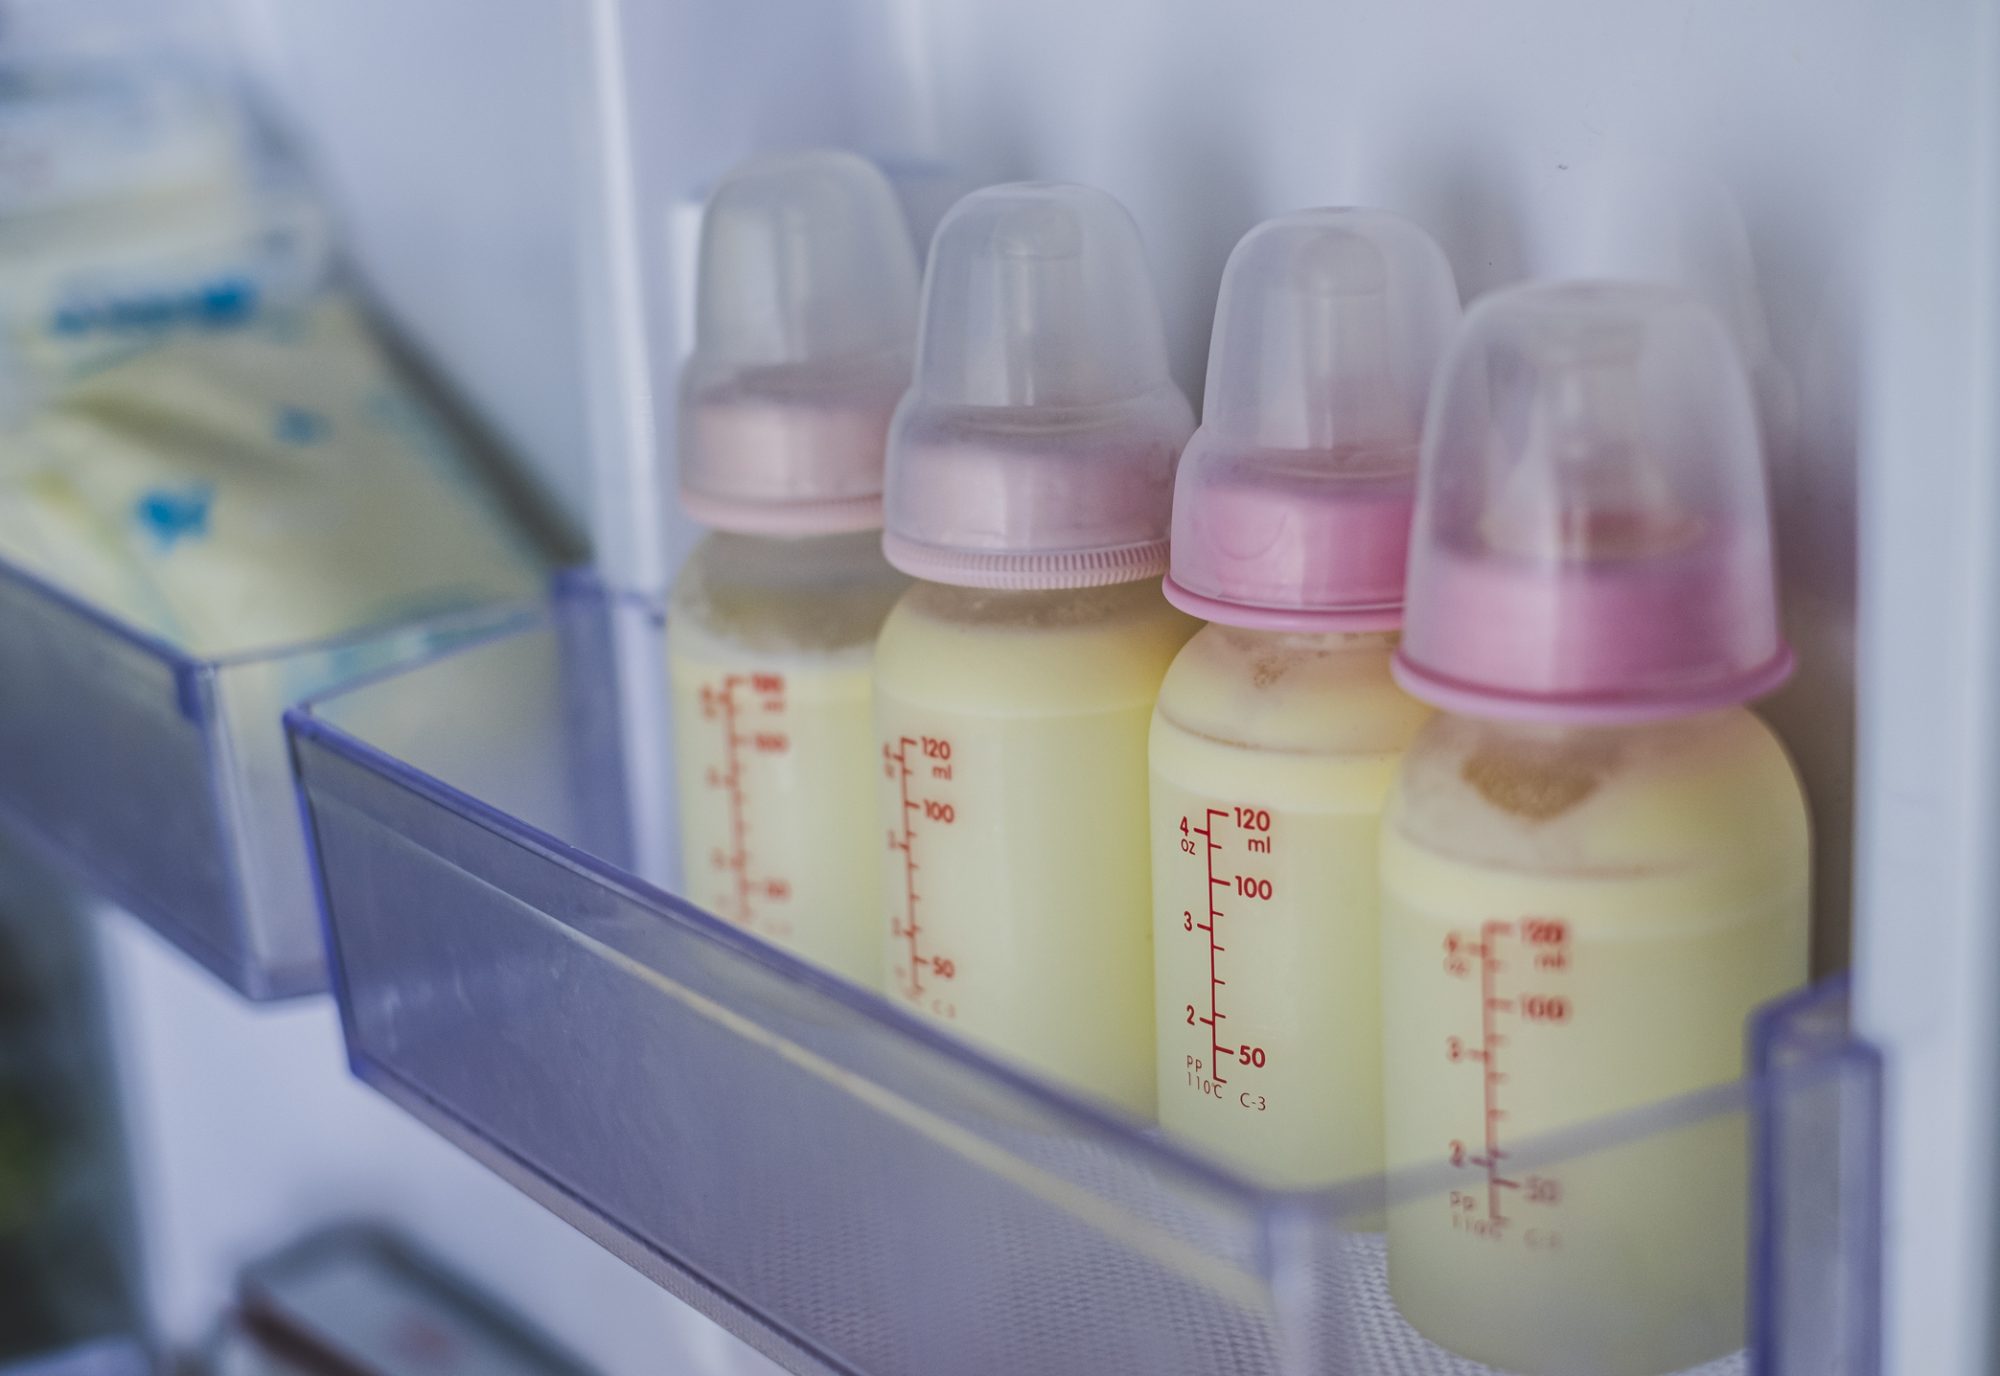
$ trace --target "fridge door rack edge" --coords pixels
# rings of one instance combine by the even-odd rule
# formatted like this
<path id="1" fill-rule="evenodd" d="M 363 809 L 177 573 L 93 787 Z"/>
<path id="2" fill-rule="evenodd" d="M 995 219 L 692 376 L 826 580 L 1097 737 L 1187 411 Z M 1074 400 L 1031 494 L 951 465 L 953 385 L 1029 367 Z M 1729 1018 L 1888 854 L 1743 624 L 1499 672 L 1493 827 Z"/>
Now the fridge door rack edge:
<path id="1" fill-rule="evenodd" d="M 21 568 L 0 560 L 0 821 L 37 842 L 95 891 L 128 909 L 242 995 L 264 1000 L 325 990 L 323 950 L 280 721 L 283 704 L 520 619 L 524 608 L 487 607 L 361 630 L 327 640 L 211 659 L 191 655 L 125 624 Z"/>
<path id="2" fill-rule="evenodd" d="M 1379 1239 L 1349 1224 L 1381 1206 L 1446 1192 L 1449 1176 L 1429 1169 L 1318 1194 L 1267 1193 L 935 1032 L 883 1001 L 767 947 L 616 864 L 637 849 L 627 808 L 636 751 L 617 726 L 618 646 L 647 658 L 658 609 L 571 595 L 542 621 L 288 714 L 350 1055 L 359 1076 L 604 1246 L 794 1369 L 878 1374 L 1132 1371 L 1294 1376 L 1331 1370 L 1475 1376 L 1485 1369 L 1424 1343 L 1389 1305 Z M 1877 1059 L 1846 1033 L 1844 987 L 1833 985 L 1774 1007 L 1759 1024 L 1760 1068 L 1741 1082 L 1542 1145 L 1547 1160 L 1611 1160 L 1679 1130 L 1755 1133 L 1750 1351 L 1700 1372 L 1873 1374 Z"/>

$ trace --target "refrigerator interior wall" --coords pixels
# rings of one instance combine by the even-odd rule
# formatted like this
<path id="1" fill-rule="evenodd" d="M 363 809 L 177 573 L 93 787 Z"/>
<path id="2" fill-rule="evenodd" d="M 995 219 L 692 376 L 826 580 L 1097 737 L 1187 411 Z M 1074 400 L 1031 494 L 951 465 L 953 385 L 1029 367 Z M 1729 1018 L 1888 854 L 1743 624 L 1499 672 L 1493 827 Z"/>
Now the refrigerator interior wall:
<path id="1" fill-rule="evenodd" d="M 1858 868 L 1857 998 L 1861 1027 L 1891 1054 L 1890 1369 L 1926 1373 L 1978 1370 L 1992 1275 L 1993 1028 L 1995 755 L 1994 422 L 1995 28 L 1990 4 L 1709 0 L 1617 7 L 1586 0 L 1352 0 L 1239 6 L 1071 0 L 690 1 L 226 0 L 264 90 L 288 113 L 339 199 L 359 264 L 388 307 L 592 523 L 603 567 L 619 583 L 657 587 L 682 551 L 664 512 L 681 292 L 669 226 L 705 182 L 752 150 L 813 142 L 956 165 L 971 179 L 1032 176 L 1096 181 L 1128 202 L 1147 236 L 1183 383 L 1197 389 L 1214 286 L 1227 249 L 1256 219 L 1294 206 L 1358 200 L 1405 211 L 1441 237 L 1468 296 L 1531 275 L 1623 271 L 1680 277 L 1726 310 L 1760 371 L 1799 681 L 1768 709 L 1798 758 L 1816 802 L 1823 956 L 1845 947 L 1846 877 Z M 1850 845 L 1856 678 L 1865 740 L 1859 846 Z"/>
<path id="2" fill-rule="evenodd" d="M 579 122 L 584 5 L 550 0 L 452 0 L 414 5 L 388 0 L 183 0 L 218 12 L 224 59 L 239 65 L 251 90 L 336 205 L 343 250 L 378 309 L 434 364 L 439 365 L 501 439 L 527 459 L 565 515 L 580 521 L 592 502 L 578 282 L 590 220 L 580 214 Z"/>

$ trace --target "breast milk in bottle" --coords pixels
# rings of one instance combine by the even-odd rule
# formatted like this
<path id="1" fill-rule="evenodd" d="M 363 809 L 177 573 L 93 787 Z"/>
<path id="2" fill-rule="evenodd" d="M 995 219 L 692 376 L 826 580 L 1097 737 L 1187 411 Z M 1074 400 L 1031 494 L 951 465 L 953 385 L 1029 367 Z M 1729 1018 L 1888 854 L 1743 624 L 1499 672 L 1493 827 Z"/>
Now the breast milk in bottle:
<path id="1" fill-rule="evenodd" d="M 1385 821 L 1382 852 L 1386 1131 L 1389 1166 L 1428 1166 L 1450 1178 L 1448 1189 L 1391 1201 L 1387 1236 L 1391 1293 L 1407 1319 L 1441 1345 L 1510 1372 L 1650 1376 L 1722 1356 L 1742 1343 L 1747 1225 L 1745 1124 L 1734 1114 L 1691 1119 L 1589 1150 L 1550 1153 L 1534 1139 L 1738 1077 L 1747 1015 L 1807 976 L 1808 826 L 1799 784 L 1778 740 L 1741 705 L 1781 684 L 1792 665 L 1778 626 L 1766 488 L 1748 382 L 1726 329 L 1703 305 L 1663 287 L 1560 283 L 1512 289 L 1476 306 L 1442 371 L 1426 432 L 1399 681 L 1443 710 L 1408 750 Z"/>
<path id="2" fill-rule="evenodd" d="M 1453 272 L 1423 231 L 1389 214 L 1364 210 L 1314 210 L 1263 223 L 1238 244 L 1224 272 L 1212 340 L 1204 417 L 1178 468 L 1168 600 L 1211 623 L 1183 649 L 1166 676 L 1153 719 L 1150 752 L 1159 1116 L 1164 1127 L 1274 1185 L 1309 1186 L 1382 1171 L 1378 854 L 1381 813 L 1400 754 L 1430 711 L 1394 685 L 1389 662 L 1399 624 L 1420 430 L 1432 376 L 1460 316 Z"/>
<path id="3" fill-rule="evenodd" d="M 695 347 L 681 384 L 681 500 L 688 513 L 715 531 L 697 547 L 677 580 L 667 625 L 686 894 L 696 903 L 856 980 L 879 982 L 882 879 L 874 821 L 871 659 L 882 621 L 907 584 L 880 556 L 883 457 L 889 420 L 908 377 L 917 288 L 916 258 L 891 187 L 874 166 L 846 153 L 812 152 L 758 159 L 722 180 L 703 213 Z"/>
<path id="4" fill-rule="evenodd" d="M 878 645 L 875 682 L 886 877 L 889 989 L 910 1007 L 1039 1070 L 1143 1113 L 1154 1107 L 1154 1072 L 1146 770 L 1147 731 L 1162 674 L 1195 626 L 1162 598 L 1174 462 L 1193 425 L 1189 405 L 1168 377 L 1161 323 L 1134 224 L 1110 196 L 1081 186 L 1027 184 L 991 188 L 962 199 L 938 228 L 925 284 L 915 381 L 898 412 L 890 445 L 885 548 L 891 563 L 920 579 L 889 617 Z"/>

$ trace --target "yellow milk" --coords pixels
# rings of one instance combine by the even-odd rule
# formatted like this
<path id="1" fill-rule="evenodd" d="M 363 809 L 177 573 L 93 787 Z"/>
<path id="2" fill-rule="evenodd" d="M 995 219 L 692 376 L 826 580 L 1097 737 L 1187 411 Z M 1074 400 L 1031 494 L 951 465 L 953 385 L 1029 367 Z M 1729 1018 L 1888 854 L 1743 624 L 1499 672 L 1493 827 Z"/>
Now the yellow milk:
<path id="1" fill-rule="evenodd" d="M 1513 1372 L 1637 1376 L 1677 1370 L 1732 1351 L 1744 1338 L 1747 1155 L 1743 1121 L 1736 1114 L 1565 1160 L 1535 1159 L 1536 1136 L 1737 1078 L 1743 1067 L 1744 1021 L 1757 1006 L 1803 982 L 1807 973 L 1808 830 L 1799 783 L 1776 737 L 1749 711 L 1732 709 L 1677 721 L 1623 728 L 1547 728 L 1438 717 L 1411 745 L 1390 804 L 1382 841 L 1384 1036 L 1388 1165 L 1445 1167 L 1447 1188 L 1393 1205 L 1387 1221 L 1391 1292 L 1407 1319 L 1442 1346 Z"/>
<path id="2" fill-rule="evenodd" d="M 235 326 L 169 334 L 65 385 L 0 444 L 0 553 L 97 602 L 113 614 L 198 654 L 213 656 L 292 646 L 419 616 L 540 594 L 545 570 L 538 549 L 480 482 L 459 448 L 396 374 L 352 301 L 330 292 L 295 308 L 273 309 Z"/>
<path id="3" fill-rule="evenodd" d="M 1381 1171 L 1381 1075 L 1377 866 L 1381 814 L 1401 751 L 1430 712 L 1396 688 L 1388 672 L 1394 634 L 1291 634 L 1212 625 L 1192 639 L 1167 674 L 1153 721 L 1150 754 L 1159 1118 L 1167 1129 L 1272 1185 L 1310 1186 Z"/>
<path id="4" fill-rule="evenodd" d="M 1197 623 L 1170 608 L 1150 580 L 1091 590 L 993 592 L 918 583 L 890 615 L 878 644 L 875 682 L 882 826 L 875 844 L 886 851 L 889 989 L 909 1006 L 1049 1075 L 1150 1114 L 1154 1099 L 1146 760 L 1148 728 L 1162 675 Z"/>
<path id="5" fill-rule="evenodd" d="M 908 582 L 879 557 L 879 536 L 870 533 L 792 540 L 715 533 L 702 542 L 677 583 L 668 632 L 685 895 L 699 904 L 849 978 L 874 986 L 880 971 L 881 872 L 873 790 L 874 742 L 871 700 L 872 643 L 889 608 Z"/>

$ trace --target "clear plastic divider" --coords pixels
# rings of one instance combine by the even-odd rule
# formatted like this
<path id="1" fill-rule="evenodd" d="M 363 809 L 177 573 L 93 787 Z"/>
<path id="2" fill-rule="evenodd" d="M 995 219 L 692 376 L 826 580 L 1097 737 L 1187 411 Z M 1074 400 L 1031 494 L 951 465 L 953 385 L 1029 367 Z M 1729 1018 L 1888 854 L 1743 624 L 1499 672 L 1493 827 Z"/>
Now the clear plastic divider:
<path id="1" fill-rule="evenodd" d="M 330 640 L 214 659 L 198 658 L 121 623 L 17 567 L 0 562 L 0 823 L 36 841 L 96 891 L 134 912 L 226 982 L 254 999 L 324 990 L 325 961 L 281 721 L 286 705 L 338 684 L 435 655 L 449 646 L 533 614 L 525 607 L 484 608 L 360 631 Z"/>
<path id="2" fill-rule="evenodd" d="M 293 711 L 287 719 L 304 791 L 349 1046 L 357 1073 L 571 1222 L 795 1369 L 888 1376 L 1242 1373 L 1246 1376 L 1479 1376 L 1524 1355 L 1546 1376 L 1635 1372 L 1873 1375 L 1876 1058 L 1846 1034 L 1844 988 L 1825 987 L 1768 1012 L 1745 1080 L 1516 1148 L 1509 1163 L 1517 1198 L 1494 1204 L 1485 1182 L 1440 1163 L 1315 1194 L 1267 1192 L 1175 1147 L 1146 1126 L 1066 1095 L 673 897 L 655 864 L 666 743 L 634 688 L 660 649 L 658 608 L 571 585 L 541 622 Z M 1476 1225 L 1490 1207 L 1549 1243 L 1542 1265 L 1487 1266 L 1432 1250 L 1440 1233 Z"/>

